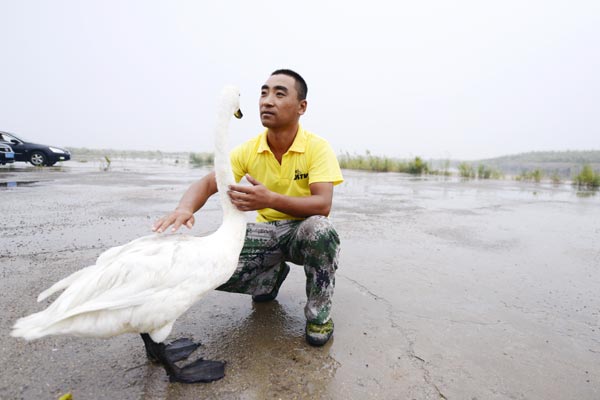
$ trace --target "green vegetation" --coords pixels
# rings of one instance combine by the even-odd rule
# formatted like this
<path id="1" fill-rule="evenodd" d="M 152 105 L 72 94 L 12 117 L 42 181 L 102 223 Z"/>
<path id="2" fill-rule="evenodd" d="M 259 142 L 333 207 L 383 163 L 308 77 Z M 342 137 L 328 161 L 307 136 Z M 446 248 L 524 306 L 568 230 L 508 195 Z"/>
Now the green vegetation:
<path id="1" fill-rule="evenodd" d="M 477 175 L 478 179 L 500 179 L 504 176 L 501 172 L 483 164 L 478 165 L 478 170 Z"/>
<path id="2" fill-rule="evenodd" d="M 359 155 L 351 155 L 346 153 L 338 157 L 340 167 L 346 169 L 365 170 L 377 172 L 400 172 L 407 169 L 407 164 L 404 162 L 386 157 L 373 156 L 368 150 L 365 156 Z"/>
<path id="3" fill-rule="evenodd" d="M 459 176 L 463 178 L 467 178 L 470 179 L 475 178 L 476 175 L 474 167 L 469 163 L 465 162 L 461 162 L 458 166 Z"/>
<path id="4" fill-rule="evenodd" d="M 439 170 L 439 174 L 445 176 L 451 176 L 450 167 L 451 161 L 448 159 L 446 159 L 442 161 L 442 168 L 440 172 Z"/>
<path id="5" fill-rule="evenodd" d="M 573 184 L 577 186 L 578 188 L 593 189 L 600 187 L 600 173 L 594 171 L 589 164 L 585 164 L 582 168 L 581 172 L 573 178 Z"/>
<path id="6" fill-rule="evenodd" d="M 104 171 L 108 171 L 110 168 L 111 163 L 111 159 L 107 156 L 105 154 L 104 158 L 104 162 L 101 163 L 100 169 Z"/>
<path id="7" fill-rule="evenodd" d="M 518 181 L 533 181 L 537 183 L 540 183 L 544 175 L 544 172 L 540 169 L 535 169 L 531 171 L 523 171 L 518 175 L 514 178 Z"/>
<path id="8" fill-rule="evenodd" d="M 537 183 L 539 183 L 544 175 L 543 171 L 540 169 L 534 169 L 531 173 L 532 179 Z"/>
<path id="9" fill-rule="evenodd" d="M 403 172 L 417 175 L 429 173 L 430 169 L 427 163 L 423 161 L 420 157 L 415 157 L 415 159 L 407 162 L 408 161 L 385 157 L 373 156 L 368 150 L 365 155 L 350 155 L 348 152 L 337 157 L 341 168 L 345 169 L 364 170 L 376 172 Z"/>
<path id="10" fill-rule="evenodd" d="M 429 168 L 426 162 L 424 162 L 421 158 L 417 156 L 414 160 L 408 163 L 407 172 L 411 174 L 418 175 L 425 174 L 429 172 Z"/>
<path id="11" fill-rule="evenodd" d="M 484 164 L 479 164 L 476 169 L 472 164 L 465 162 L 461 162 L 458 167 L 459 176 L 463 178 L 472 179 L 476 178 L 479 179 L 502 179 L 503 175 L 501 171 L 492 168 Z"/>
<path id="12" fill-rule="evenodd" d="M 212 153 L 190 153 L 189 156 L 189 161 L 191 165 L 196 166 L 203 166 L 211 164 L 214 162 L 214 154 Z"/>

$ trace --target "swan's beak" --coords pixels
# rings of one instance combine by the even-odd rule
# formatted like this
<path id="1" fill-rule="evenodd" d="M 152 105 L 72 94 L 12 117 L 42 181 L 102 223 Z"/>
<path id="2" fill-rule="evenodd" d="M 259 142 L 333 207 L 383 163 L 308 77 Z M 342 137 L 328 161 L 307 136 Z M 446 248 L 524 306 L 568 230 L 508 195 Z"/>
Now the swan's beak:
<path id="1" fill-rule="evenodd" d="M 238 109 L 234 114 L 234 115 L 237 119 L 241 119 L 243 116 L 243 115 L 240 109 Z"/>

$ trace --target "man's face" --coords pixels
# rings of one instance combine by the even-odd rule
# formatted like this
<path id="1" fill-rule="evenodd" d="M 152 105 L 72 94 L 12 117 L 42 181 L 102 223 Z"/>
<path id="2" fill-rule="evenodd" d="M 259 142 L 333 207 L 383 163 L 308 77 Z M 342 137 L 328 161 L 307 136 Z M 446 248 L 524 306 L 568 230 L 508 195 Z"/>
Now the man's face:
<path id="1" fill-rule="evenodd" d="M 263 126 L 274 129 L 287 127 L 296 123 L 301 115 L 305 112 L 307 103 L 306 100 L 299 100 L 294 78 L 281 74 L 270 76 L 261 89 L 261 93 L 259 101 L 259 108 L 261 121 Z"/>

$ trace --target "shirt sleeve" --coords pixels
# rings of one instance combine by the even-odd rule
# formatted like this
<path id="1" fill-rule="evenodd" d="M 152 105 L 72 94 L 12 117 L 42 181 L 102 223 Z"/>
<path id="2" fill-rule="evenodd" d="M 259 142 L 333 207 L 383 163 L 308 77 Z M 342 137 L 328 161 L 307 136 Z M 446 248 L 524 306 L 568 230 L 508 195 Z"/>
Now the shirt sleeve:
<path id="1" fill-rule="evenodd" d="M 327 141 L 322 139 L 311 145 L 312 150 L 311 154 L 309 170 L 309 184 L 321 182 L 332 182 L 334 186 L 343 182 L 343 178 L 338 161 L 331 147 Z"/>

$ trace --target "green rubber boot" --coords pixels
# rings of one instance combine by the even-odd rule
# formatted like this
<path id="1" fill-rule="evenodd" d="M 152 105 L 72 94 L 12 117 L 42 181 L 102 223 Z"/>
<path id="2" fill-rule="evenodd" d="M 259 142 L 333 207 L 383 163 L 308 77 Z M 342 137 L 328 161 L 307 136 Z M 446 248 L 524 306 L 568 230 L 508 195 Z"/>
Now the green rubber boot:
<path id="1" fill-rule="evenodd" d="M 306 337 L 306 341 L 313 346 L 322 346 L 328 342 L 333 333 L 334 329 L 334 324 L 332 318 L 329 321 L 323 324 L 319 324 L 311 323 L 307 321 L 305 333 Z"/>

